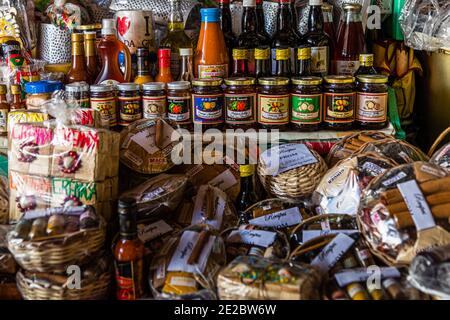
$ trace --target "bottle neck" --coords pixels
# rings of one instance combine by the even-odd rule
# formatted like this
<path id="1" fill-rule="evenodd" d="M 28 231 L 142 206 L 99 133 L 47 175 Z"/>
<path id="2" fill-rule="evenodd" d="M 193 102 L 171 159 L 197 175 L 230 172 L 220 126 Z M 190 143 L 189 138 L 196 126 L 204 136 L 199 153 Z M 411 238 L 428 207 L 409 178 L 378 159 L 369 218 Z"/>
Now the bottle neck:
<path id="1" fill-rule="evenodd" d="M 193 72 L 193 62 L 192 64 L 193 59 L 192 56 L 182 56 L 181 59 L 181 74 L 190 73 L 192 74 Z"/>
<path id="2" fill-rule="evenodd" d="M 353 11 L 347 11 L 345 14 L 345 23 L 348 24 L 354 22 L 361 22 L 361 14 L 359 12 Z"/>
<path id="3" fill-rule="evenodd" d="M 277 22 L 277 30 L 282 31 L 290 30 L 292 27 L 292 20 L 290 8 L 290 4 L 288 3 L 281 3 L 279 7 Z"/>
<path id="4" fill-rule="evenodd" d="M 130 239 L 138 238 L 137 237 L 137 226 L 136 213 L 134 212 L 129 212 L 125 214 L 122 214 L 124 213 L 119 214 L 120 232 L 120 234 L 121 238 Z"/>
<path id="5" fill-rule="evenodd" d="M 168 26 L 168 30 L 171 31 L 183 31 L 184 29 L 184 21 L 181 9 L 181 2 L 179 1 L 172 1 L 171 3 L 169 19 Z"/>
<path id="6" fill-rule="evenodd" d="M 73 42 L 72 43 L 72 57 L 84 56 L 84 47 L 83 42 L 75 41 Z"/>
<path id="7" fill-rule="evenodd" d="M 86 40 L 86 49 L 85 56 L 88 57 L 94 57 L 96 56 L 95 49 L 95 40 L 93 39 L 88 39 L 90 40 Z"/>
<path id="8" fill-rule="evenodd" d="M 220 25 L 223 32 L 224 33 L 231 33 L 232 31 L 232 21 L 231 12 L 229 4 L 225 3 L 221 3 L 219 4 L 220 16 Z"/>
<path id="9" fill-rule="evenodd" d="M 322 32 L 323 30 L 323 15 L 322 10 L 320 5 L 318 6 L 310 6 L 310 11 L 308 21 L 308 28 L 309 32 Z"/>
<path id="10" fill-rule="evenodd" d="M 241 192 L 249 192 L 253 191 L 253 175 L 249 175 L 251 176 L 242 177 L 240 178 Z"/>
<path id="11" fill-rule="evenodd" d="M 311 60 L 310 58 L 308 59 L 301 59 L 297 60 L 297 76 L 307 76 L 311 75 Z"/>
<path id="12" fill-rule="evenodd" d="M 270 59 L 267 59 L 263 60 L 255 60 L 255 72 L 257 77 L 259 77 L 268 76 L 270 72 L 269 73 L 270 67 Z"/>
<path id="13" fill-rule="evenodd" d="M 333 23 L 333 16 L 332 12 L 323 12 L 323 17 L 324 23 Z"/>
<path id="14" fill-rule="evenodd" d="M 255 32 L 257 31 L 257 19 L 255 7 L 245 7 L 244 10 L 242 21 L 242 30 L 244 33 Z"/>
<path id="15" fill-rule="evenodd" d="M 242 59 L 238 58 L 240 59 L 233 59 L 233 74 L 235 75 L 239 74 L 240 75 L 244 75 L 248 73 L 248 62 L 246 59 Z"/>
<path id="16" fill-rule="evenodd" d="M 138 56 L 137 63 L 137 75 L 140 76 L 146 76 L 150 75 L 149 62 L 149 57 L 148 55 L 146 56 Z"/>
<path id="17" fill-rule="evenodd" d="M 20 105 L 22 102 L 21 94 L 13 94 L 12 97 L 12 103 L 16 105 Z"/>
<path id="18" fill-rule="evenodd" d="M 159 61 L 159 71 L 160 75 L 166 74 L 170 74 L 170 64 L 171 66 L 170 58 L 160 58 Z"/>

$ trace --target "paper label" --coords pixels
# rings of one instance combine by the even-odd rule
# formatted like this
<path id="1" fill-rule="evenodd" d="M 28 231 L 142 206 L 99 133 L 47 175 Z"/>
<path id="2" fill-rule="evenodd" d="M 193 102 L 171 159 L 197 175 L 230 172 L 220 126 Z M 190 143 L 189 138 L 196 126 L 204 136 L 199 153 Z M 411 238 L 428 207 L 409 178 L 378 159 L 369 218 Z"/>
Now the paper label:
<path id="1" fill-rule="evenodd" d="M 143 115 L 144 119 L 154 119 L 161 116 L 165 115 L 166 109 L 166 96 L 154 96 L 156 97 L 148 96 L 144 96 L 142 100 L 143 104 Z"/>
<path id="2" fill-rule="evenodd" d="M 280 211 L 266 215 L 256 218 L 250 220 L 249 224 L 257 226 L 264 227 L 283 228 L 298 224 L 302 221 L 302 217 L 298 208 L 299 207 L 295 207 Z"/>
<path id="3" fill-rule="evenodd" d="M 138 236 L 141 241 L 145 243 L 156 238 L 173 230 L 165 221 L 161 220 L 146 226 L 142 224 L 138 224 Z"/>
<path id="4" fill-rule="evenodd" d="M 342 287 L 352 283 L 364 282 L 367 281 L 370 276 L 379 271 L 379 275 L 383 278 L 397 278 L 401 276 L 397 268 L 391 267 L 379 267 L 378 270 L 376 269 L 357 268 L 353 269 L 343 270 L 335 274 L 335 278 L 339 286 Z"/>
<path id="5" fill-rule="evenodd" d="M 377 176 L 382 174 L 387 170 L 371 162 L 366 162 L 362 165 L 362 169 L 367 172 L 369 172 Z"/>
<path id="6" fill-rule="evenodd" d="M 325 46 L 321 46 L 323 47 L 311 47 L 311 72 L 315 74 L 316 73 L 320 73 L 327 74 L 329 69 L 328 61 L 330 60 L 328 59 L 329 53 L 329 47 Z"/>
<path id="7" fill-rule="evenodd" d="M 406 204 L 418 231 L 419 231 L 435 227 L 435 222 L 432 213 L 424 195 L 421 191 L 419 186 L 415 180 L 411 180 L 406 182 L 401 183 L 397 186 Z"/>
<path id="8" fill-rule="evenodd" d="M 325 93 L 324 96 L 325 115 L 324 120 L 325 122 L 334 123 L 349 123 L 354 121 L 355 116 L 354 112 L 355 106 L 355 93 L 345 93 L 341 94 L 333 93 Z"/>
<path id="9" fill-rule="evenodd" d="M 176 277 L 171 277 L 170 284 L 174 286 L 190 287 L 195 288 L 196 288 L 196 281 L 194 278 L 184 277 L 174 276 Z"/>
<path id="10" fill-rule="evenodd" d="M 390 178 L 382 182 L 382 184 L 384 187 L 388 187 L 394 184 L 404 178 L 407 177 L 407 174 L 403 172 L 401 172 L 399 173 L 393 177 Z"/>
<path id="11" fill-rule="evenodd" d="M 356 120 L 364 122 L 385 122 L 387 118 L 387 108 L 388 94 L 386 93 L 374 94 L 370 93 L 357 93 L 357 105 Z"/>
<path id="12" fill-rule="evenodd" d="M 340 75 L 348 75 L 353 76 L 356 72 L 360 66 L 360 62 L 358 61 L 347 61 L 337 60 L 336 62 L 336 66 L 337 74 Z"/>
<path id="13" fill-rule="evenodd" d="M 168 111 L 168 118 L 173 121 L 179 122 L 181 124 L 185 124 L 190 122 L 191 98 L 189 97 L 171 97 L 167 97 Z"/>
<path id="14" fill-rule="evenodd" d="M 205 196 L 207 186 L 201 186 L 195 199 L 193 215 L 191 225 L 204 223 L 212 227 L 217 230 L 220 230 L 222 223 L 225 209 L 226 201 L 226 195 L 220 190 L 214 189 L 215 197 L 214 201 L 216 210 L 213 220 L 207 219 Z"/>
<path id="15" fill-rule="evenodd" d="M 291 120 L 293 123 L 302 124 L 304 123 L 309 124 L 317 124 L 321 122 L 321 116 L 322 101 L 323 95 L 321 94 L 308 95 L 304 94 L 292 94 L 291 102 L 292 108 Z"/>
<path id="16" fill-rule="evenodd" d="M 256 121 L 255 114 L 256 94 L 225 94 L 225 122 L 231 124 L 244 124 L 253 123 Z"/>
<path id="17" fill-rule="evenodd" d="M 268 231 L 260 230 L 233 230 L 230 234 L 226 240 L 227 243 L 239 243 L 260 246 L 266 248 L 273 244 L 276 238 L 276 233 Z"/>
<path id="18" fill-rule="evenodd" d="M 228 75 L 228 64 L 224 64 L 220 65 L 198 65 L 198 73 L 199 77 L 197 77 L 203 79 L 212 78 L 226 78 Z"/>
<path id="19" fill-rule="evenodd" d="M 281 125 L 289 123 L 290 95 L 267 95 L 259 94 L 258 97 L 258 122 L 262 124 L 275 125 Z"/>
<path id="20" fill-rule="evenodd" d="M 339 233 L 331 242 L 327 244 L 321 252 L 310 264 L 317 267 L 324 273 L 329 271 L 342 257 L 350 248 L 353 244 L 356 241 L 349 236 L 342 233 Z"/>
<path id="21" fill-rule="evenodd" d="M 347 230 L 343 229 L 345 230 L 304 230 L 302 233 L 302 241 L 305 242 L 311 240 L 320 236 L 324 236 L 326 235 L 344 233 L 342 234 L 350 235 L 355 234 L 359 232 L 358 230 Z"/>
<path id="22" fill-rule="evenodd" d="M 219 175 L 217 176 L 213 179 L 207 183 L 222 190 L 223 191 L 225 191 L 238 183 L 238 182 L 236 178 L 233 174 L 230 169 L 227 169 L 227 170 L 223 172 Z"/>
<path id="23" fill-rule="evenodd" d="M 193 122 L 197 124 L 218 124 L 223 122 L 223 111 L 224 101 L 223 94 L 208 95 L 192 94 L 192 102 L 194 113 Z"/>
<path id="24" fill-rule="evenodd" d="M 290 170 L 296 168 L 307 165 L 315 163 L 318 161 L 305 144 L 285 144 L 266 150 L 261 156 L 261 158 L 264 163 L 266 167 L 266 171 L 270 174 L 274 176 Z"/>

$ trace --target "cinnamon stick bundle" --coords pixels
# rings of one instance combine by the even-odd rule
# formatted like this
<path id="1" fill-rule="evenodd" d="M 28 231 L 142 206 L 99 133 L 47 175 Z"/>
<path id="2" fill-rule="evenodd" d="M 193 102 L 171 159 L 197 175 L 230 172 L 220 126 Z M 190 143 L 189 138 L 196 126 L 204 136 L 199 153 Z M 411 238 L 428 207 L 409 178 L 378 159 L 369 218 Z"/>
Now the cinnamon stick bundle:
<path id="1" fill-rule="evenodd" d="M 430 207 L 447 203 L 450 204 L 450 191 L 446 191 L 448 192 L 443 192 L 432 194 L 425 197 L 426 201 Z M 391 216 L 400 213 L 408 211 L 408 207 L 404 201 L 403 201 L 398 202 L 393 204 L 387 205 L 388 210 Z"/>
<path id="2" fill-rule="evenodd" d="M 201 253 L 209 238 L 210 234 L 210 232 L 206 230 L 202 230 L 204 231 L 201 231 L 198 239 L 193 249 L 191 254 L 188 259 L 187 263 L 190 265 L 196 264 L 198 261 L 200 257 Z"/>
<path id="3" fill-rule="evenodd" d="M 394 218 L 399 229 L 414 227 L 415 225 L 411 215 L 409 211 L 407 210 L 408 211 L 401 212 L 394 214 Z M 432 206 L 430 206 L 431 211 L 434 218 L 439 219 L 449 219 L 450 217 L 450 201 L 449 203 L 445 203 Z"/>
<path id="4" fill-rule="evenodd" d="M 164 139 L 164 132 L 163 128 L 164 124 L 162 120 L 161 119 L 157 119 L 156 121 L 155 136 L 155 144 L 159 149 L 163 149 Z"/>

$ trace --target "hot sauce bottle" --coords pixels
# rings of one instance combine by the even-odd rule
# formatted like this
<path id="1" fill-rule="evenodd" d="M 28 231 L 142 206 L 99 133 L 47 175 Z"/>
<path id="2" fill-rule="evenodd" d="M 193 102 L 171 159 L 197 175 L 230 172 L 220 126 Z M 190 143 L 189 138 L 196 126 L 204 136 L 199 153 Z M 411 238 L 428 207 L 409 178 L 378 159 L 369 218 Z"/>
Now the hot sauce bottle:
<path id="1" fill-rule="evenodd" d="M 83 81 L 89 83 L 91 82 L 91 77 L 88 71 L 85 59 L 84 50 L 84 38 L 83 34 L 77 33 L 73 33 L 71 37 L 72 43 L 72 64 L 71 68 L 66 77 L 66 82 L 68 83 L 79 82 Z"/>
<path id="2" fill-rule="evenodd" d="M 11 85 L 11 89 L 12 101 L 10 106 L 10 110 L 12 111 L 17 110 L 21 110 L 26 108 L 25 103 L 26 102 L 22 100 L 22 97 L 21 86 L 17 84 L 13 84 L 15 85 Z"/>
<path id="3" fill-rule="evenodd" d="M 168 83 L 173 81 L 173 79 L 171 71 L 171 53 L 170 49 L 159 49 L 158 55 L 159 61 L 159 72 L 155 79 L 156 82 L 159 82 Z"/>
<path id="4" fill-rule="evenodd" d="M 86 65 L 89 73 L 91 77 L 91 81 L 95 81 L 97 77 L 99 72 L 97 55 L 96 52 L 96 37 L 97 35 L 95 31 L 90 31 L 92 32 L 85 32 L 84 35 L 85 49 Z"/>

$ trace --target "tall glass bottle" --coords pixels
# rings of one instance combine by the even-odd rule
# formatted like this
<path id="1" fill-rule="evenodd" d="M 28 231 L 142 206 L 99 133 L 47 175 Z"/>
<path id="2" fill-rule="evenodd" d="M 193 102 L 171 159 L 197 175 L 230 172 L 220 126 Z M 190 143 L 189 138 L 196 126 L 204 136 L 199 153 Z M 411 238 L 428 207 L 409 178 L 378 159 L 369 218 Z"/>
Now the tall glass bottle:
<path id="1" fill-rule="evenodd" d="M 229 58 L 230 56 L 231 58 L 233 49 L 236 45 L 236 37 L 232 30 L 232 17 L 230 7 L 230 0 L 218 0 L 219 6 L 220 26 L 224 35 L 225 41 L 228 51 Z"/>
<path id="2" fill-rule="evenodd" d="M 290 56 L 291 52 L 290 48 L 277 48 L 276 51 L 276 70 L 274 75 L 273 73 L 273 76 L 282 77 L 287 77 L 287 78 L 291 77 L 292 73 L 291 72 L 291 61 Z"/>
<path id="3" fill-rule="evenodd" d="M 268 47 L 260 47 L 255 49 L 255 76 L 257 79 L 260 78 L 267 77 L 271 75 L 271 55 L 270 48 Z"/>
<path id="4" fill-rule="evenodd" d="M 308 20 L 308 32 L 303 37 L 302 42 L 311 47 L 311 58 L 312 62 L 311 67 L 311 71 L 314 76 L 323 76 L 329 74 L 330 60 L 330 45 L 331 41 L 325 33 L 323 29 L 324 21 L 321 7 L 324 2 L 321 0 L 309 0 L 310 10 Z"/>
<path id="5" fill-rule="evenodd" d="M 186 34 L 184 28 L 184 24 L 183 15 L 181 9 L 181 0 L 169 0 L 170 6 L 170 11 L 168 27 L 168 32 L 165 38 L 161 42 L 160 47 L 167 48 L 171 49 L 171 72 L 174 78 L 177 79 L 180 73 L 180 62 L 179 49 L 192 47 L 192 42 Z"/>
<path id="6" fill-rule="evenodd" d="M 296 76 L 301 77 L 310 76 L 311 74 L 311 48 L 309 47 L 299 47 L 297 50 L 297 57 L 296 70 L 295 72 Z"/>
<path id="7" fill-rule="evenodd" d="M 263 5 L 263 0 L 256 0 L 256 6 L 257 22 L 257 26 L 258 32 L 266 38 L 269 43 L 271 38 L 271 37 L 267 32 L 265 28 L 265 17 Z"/>
<path id="8" fill-rule="evenodd" d="M 251 164 L 247 165 L 240 165 L 240 192 L 236 200 L 236 208 L 238 215 L 240 224 L 248 224 L 249 220 L 252 218 L 250 214 L 246 214 L 243 212 L 258 201 L 258 197 L 255 191 L 253 180 L 255 171 L 255 166 Z"/>
<path id="9" fill-rule="evenodd" d="M 344 16 L 344 21 L 339 33 L 336 51 L 336 72 L 340 75 L 352 75 L 359 69 L 359 55 L 366 52 L 365 40 L 361 18 L 361 5 L 357 4 L 343 4 Z"/>
<path id="10" fill-rule="evenodd" d="M 179 81 L 187 81 L 191 82 L 194 78 L 193 67 L 193 52 L 192 48 L 180 48 L 181 66 Z"/>
<path id="11" fill-rule="evenodd" d="M 166 48 L 162 48 L 158 50 L 159 72 L 155 79 L 156 82 L 169 83 L 173 81 L 173 77 L 171 73 L 171 53 L 170 49 Z"/>
<path id="12" fill-rule="evenodd" d="M 323 29 L 325 33 L 329 37 L 330 41 L 330 74 L 335 74 L 336 71 L 334 70 L 335 64 L 335 50 L 337 42 L 337 36 L 334 25 L 333 20 L 333 5 L 326 2 L 322 4 L 322 9 L 324 22 Z"/>
<path id="13" fill-rule="evenodd" d="M 233 51 L 233 71 L 231 76 L 234 77 L 244 77 L 248 75 L 248 53 L 247 49 L 243 48 L 234 48 Z"/>
<path id="14" fill-rule="evenodd" d="M 73 33 L 71 37 L 72 43 L 72 63 L 71 68 L 66 77 L 66 83 L 80 82 L 83 81 L 91 84 L 91 78 L 87 68 L 86 63 L 84 51 L 84 37 L 82 33 Z"/>
<path id="15" fill-rule="evenodd" d="M 97 78 L 99 71 L 97 55 L 96 50 L 96 43 L 97 35 L 95 31 L 84 32 L 85 57 L 86 59 L 86 64 L 89 75 L 90 73 L 91 81 L 93 82 Z"/>
<path id="16" fill-rule="evenodd" d="M 374 59 L 374 55 L 372 54 L 360 54 L 359 59 L 360 65 L 358 69 L 355 74 L 355 76 L 360 75 L 370 75 L 377 74 L 376 70 L 373 66 Z"/>
<path id="17" fill-rule="evenodd" d="M 150 57 L 149 50 L 146 48 L 139 47 L 141 48 L 138 48 L 136 53 L 137 59 L 137 75 L 134 81 L 137 84 L 142 84 L 147 83 L 153 81 L 152 77 L 150 73 L 150 60 L 149 62 Z"/>
<path id="18" fill-rule="evenodd" d="M 135 300 L 141 298 L 144 293 L 144 262 L 143 258 L 144 254 L 144 245 L 137 235 L 137 206 L 135 200 L 131 198 L 124 198 L 119 201 L 119 215 L 120 229 L 119 238 L 115 244 L 114 250 L 117 292 L 116 296 L 118 300 Z"/>

